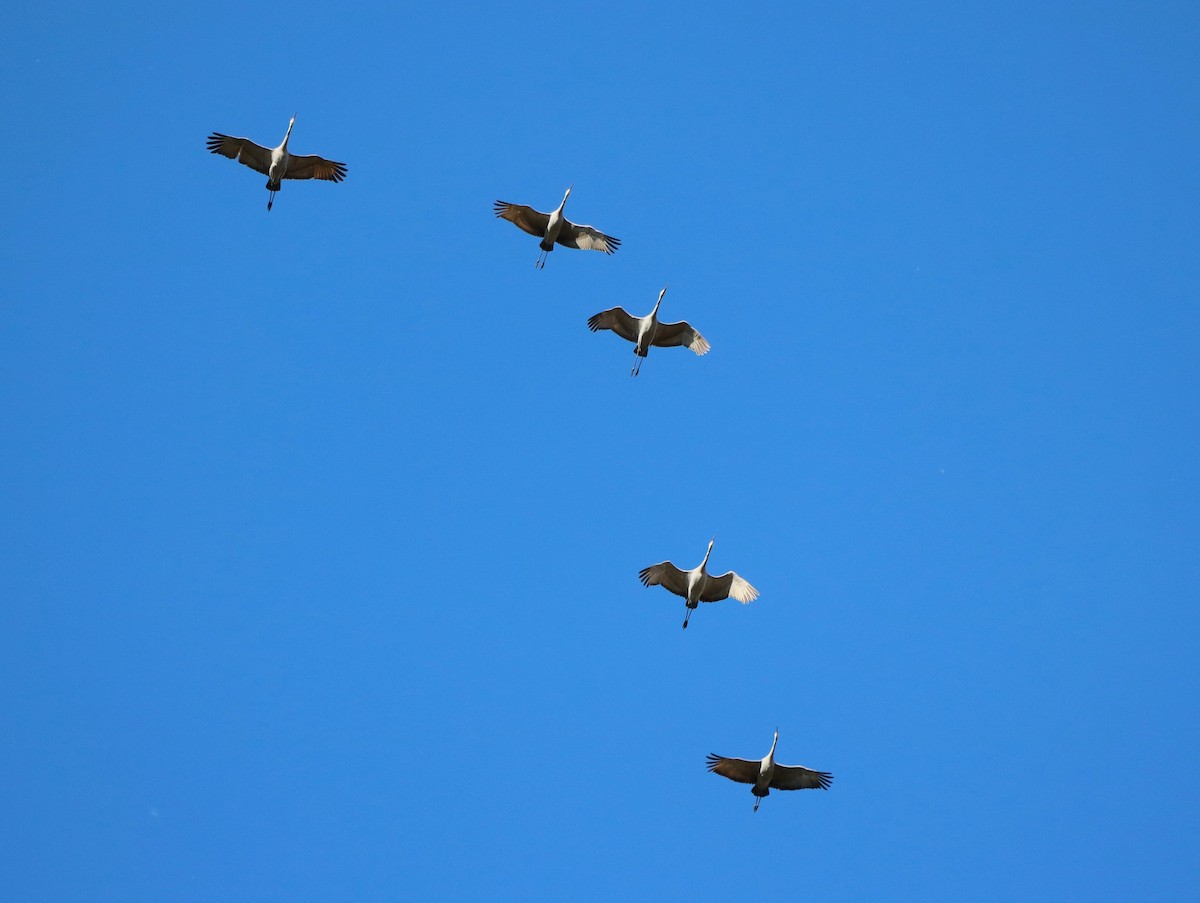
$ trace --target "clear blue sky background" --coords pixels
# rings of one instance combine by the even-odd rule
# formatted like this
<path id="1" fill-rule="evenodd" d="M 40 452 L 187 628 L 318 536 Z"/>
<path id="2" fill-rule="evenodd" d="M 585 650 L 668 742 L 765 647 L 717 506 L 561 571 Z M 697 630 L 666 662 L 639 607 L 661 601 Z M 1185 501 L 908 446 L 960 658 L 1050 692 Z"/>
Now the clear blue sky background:
<path id="1" fill-rule="evenodd" d="M 0 303 L 0 871 L 8 900 L 791 899 L 1186 899 L 1200 894 L 1198 459 L 1200 11 L 1181 4 L 382 4 L 377 7 L 17 2 L 0 33 L 0 132 L 8 149 Z M 346 183 L 287 183 L 268 215 L 262 176 L 204 150 L 211 130 L 276 144 L 296 111 L 292 150 L 347 162 Z M 692 567 L 716 531 L 715 570 L 736 569 L 762 591 L 758 603 L 704 606 L 682 632 L 683 601 L 637 583 L 639 568 L 667 558 Z M 655 351 L 633 381 L 631 345 L 585 328 L 587 316 L 616 304 L 642 314 L 668 282 L 663 317 L 695 323 L 713 352 Z M 559 249 L 535 272 L 536 241 L 490 214 L 496 197 L 551 210 L 573 182 L 567 214 L 624 240 L 615 257 Z M 760 758 L 779 727 L 779 760 L 834 772 L 830 792 L 774 793 L 754 815 L 749 789 L 704 772 L 705 753 Z"/>

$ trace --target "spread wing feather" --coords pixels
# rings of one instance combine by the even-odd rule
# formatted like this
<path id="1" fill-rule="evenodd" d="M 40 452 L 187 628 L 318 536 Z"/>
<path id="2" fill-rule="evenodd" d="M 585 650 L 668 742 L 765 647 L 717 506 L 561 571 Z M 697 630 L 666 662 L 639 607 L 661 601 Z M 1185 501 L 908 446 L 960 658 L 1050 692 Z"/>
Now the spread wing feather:
<path id="1" fill-rule="evenodd" d="M 702 602 L 711 602 L 732 598 L 744 604 L 754 601 L 758 597 L 759 593 L 753 586 L 734 572 L 728 572 L 722 575 L 710 577 L 700 597 Z"/>
<path id="2" fill-rule="evenodd" d="M 578 225 L 564 219 L 556 241 L 563 246 L 580 249 L 602 251 L 611 256 L 620 246 L 620 239 L 609 236 L 588 225 Z"/>
<path id="3" fill-rule="evenodd" d="M 589 329 L 595 331 L 609 329 L 628 341 L 636 342 L 639 319 L 628 314 L 622 307 L 615 307 L 592 316 L 587 322 Z"/>
<path id="4" fill-rule="evenodd" d="M 497 217 L 513 223 L 525 232 L 540 238 L 545 237 L 550 218 L 549 214 L 543 213 L 525 205 L 519 205 L 497 200 L 494 204 L 494 212 Z"/>
<path id="5" fill-rule="evenodd" d="M 655 330 L 652 345 L 662 347 L 685 346 L 698 355 L 702 355 L 708 352 L 711 346 L 688 322 L 666 323 L 660 322 Z"/>
<path id="6" fill-rule="evenodd" d="M 808 789 L 828 789 L 833 779 L 833 774 L 813 770 L 800 766 L 787 766 L 776 763 L 770 784 L 771 789 L 787 790 Z"/>
<path id="7" fill-rule="evenodd" d="M 314 155 L 289 155 L 288 165 L 284 175 L 284 179 L 319 179 L 337 182 L 342 181 L 346 177 L 347 168 L 344 163 L 333 161 Z"/>
<path id="8" fill-rule="evenodd" d="M 229 136 L 214 132 L 207 138 L 207 147 L 210 152 L 222 155 L 239 162 L 265 175 L 269 173 L 271 158 L 271 151 L 258 145 L 246 138 Z"/>
<path id="9" fill-rule="evenodd" d="M 740 783 L 753 784 L 758 780 L 761 762 L 734 758 L 723 757 L 710 753 L 707 757 L 707 766 L 709 771 Z"/>
<path id="10" fill-rule="evenodd" d="M 644 586 L 661 585 L 672 593 L 687 598 L 687 575 L 670 562 L 666 561 L 644 568 L 639 574 L 639 578 Z"/>

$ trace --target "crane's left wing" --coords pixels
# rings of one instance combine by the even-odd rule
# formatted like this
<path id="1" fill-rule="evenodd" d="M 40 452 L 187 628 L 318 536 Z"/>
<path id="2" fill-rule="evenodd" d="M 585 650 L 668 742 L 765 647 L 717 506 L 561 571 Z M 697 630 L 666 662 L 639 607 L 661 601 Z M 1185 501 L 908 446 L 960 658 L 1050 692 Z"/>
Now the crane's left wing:
<path id="1" fill-rule="evenodd" d="M 661 585 L 672 593 L 687 598 L 687 576 L 669 560 L 643 569 L 639 573 L 639 579 L 644 586 Z"/>
<path id="2" fill-rule="evenodd" d="M 246 138 L 229 136 L 214 132 L 206 140 L 207 149 L 213 153 L 222 155 L 239 162 L 263 174 L 269 174 L 271 151 L 258 145 Z"/>
<path id="3" fill-rule="evenodd" d="M 828 789 L 833 779 L 833 774 L 813 770 L 800 766 L 787 766 L 776 763 L 770 784 L 771 789 L 789 790 L 806 789 Z"/>
<path id="4" fill-rule="evenodd" d="M 306 155 L 302 156 L 290 155 L 287 168 L 283 178 L 296 180 L 309 179 L 318 179 L 339 182 L 345 178 L 347 170 L 346 164 L 330 160 L 314 155 Z"/>
<path id="5" fill-rule="evenodd" d="M 688 322 L 666 323 L 659 322 L 655 331 L 652 345 L 662 347 L 685 346 L 698 355 L 703 355 L 710 350 L 710 345 Z"/>
<path id="6" fill-rule="evenodd" d="M 638 319 L 630 315 L 622 307 L 615 307 L 592 316 L 586 323 L 591 331 L 610 329 L 626 340 L 633 342 L 637 342 Z"/>
<path id="7" fill-rule="evenodd" d="M 750 603 L 758 597 L 759 593 L 753 586 L 734 572 L 728 572 L 720 576 L 710 577 L 700 598 L 704 602 L 718 601 L 727 598 L 732 598 L 744 604 Z"/>
<path id="8" fill-rule="evenodd" d="M 621 243 L 620 239 L 609 236 L 588 225 L 578 225 L 564 219 L 556 241 L 563 246 L 580 249 L 602 251 L 607 254 L 611 255 L 618 249 Z"/>
<path id="9" fill-rule="evenodd" d="M 707 757 L 707 766 L 709 771 L 740 783 L 753 784 L 758 780 L 761 762 L 741 759 L 723 757 L 710 753 Z"/>
<path id="10" fill-rule="evenodd" d="M 494 212 L 497 217 L 504 219 L 513 223 L 525 232 L 540 238 L 545 236 L 548 228 L 550 216 L 525 205 L 519 205 L 497 200 L 494 204 Z"/>

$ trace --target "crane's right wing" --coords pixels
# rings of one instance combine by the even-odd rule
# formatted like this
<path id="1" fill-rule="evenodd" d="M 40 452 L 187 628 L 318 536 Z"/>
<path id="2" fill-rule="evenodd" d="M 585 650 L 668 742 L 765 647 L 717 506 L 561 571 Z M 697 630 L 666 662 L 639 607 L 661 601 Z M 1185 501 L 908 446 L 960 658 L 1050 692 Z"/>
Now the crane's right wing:
<path id="1" fill-rule="evenodd" d="M 758 780 L 761 762 L 734 758 L 721 757 L 715 754 L 708 754 L 707 759 L 707 766 L 709 771 L 740 783 L 753 784 Z"/>
<path id="2" fill-rule="evenodd" d="M 668 561 L 644 568 L 639 574 L 639 578 L 644 586 L 661 585 L 672 593 L 687 598 L 687 578 L 685 573 Z"/>
<path id="3" fill-rule="evenodd" d="M 620 247 L 621 240 L 603 233 L 589 225 L 581 225 L 570 222 L 564 218 L 556 242 L 564 246 L 578 249 L 602 251 L 607 254 L 611 255 Z"/>
<path id="4" fill-rule="evenodd" d="M 239 162 L 265 175 L 270 173 L 271 151 L 258 145 L 246 138 L 229 136 L 214 132 L 207 138 L 207 147 L 210 152 L 222 155 Z"/>
<path id="5" fill-rule="evenodd" d="M 666 323 L 659 323 L 656 327 L 652 344 L 659 347 L 685 346 L 698 355 L 702 355 L 710 351 L 710 344 L 688 322 Z"/>
<path id="6" fill-rule="evenodd" d="M 800 766 L 786 766 L 776 763 L 770 784 L 770 788 L 784 790 L 809 789 L 828 789 L 833 779 L 833 774 L 813 770 Z"/>
<path id="7" fill-rule="evenodd" d="M 302 156 L 290 155 L 288 165 L 284 175 L 284 179 L 319 179 L 339 182 L 345 179 L 347 168 L 344 163 L 328 160 L 316 155 L 306 155 Z"/>
<path id="8" fill-rule="evenodd" d="M 626 340 L 633 342 L 637 342 L 638 319 L 632 316 L 620 307 L 615 307 L 592 316 L 586 323 L 591 331 L 610 329 Z"/>
<path id="9" fill-rule="evenodd" d="M 528 206 L 513 204 L 497 200 L 494 204 L 494 212 L 497 217 L 510 221 L 526 232 L 540 238 L 545 237 L 550 218 L 549 214 L 539 212 Z"/>
<path id="10" fill-rule="evenodd" d="M 744 604 L 754 601 L 760 593 L 743 578 L 733 572 L 728 572 L 722 575 L 710 577 L 700 598 L 704 602 L 718 601 L 727 598 L 732 598 Z"/>

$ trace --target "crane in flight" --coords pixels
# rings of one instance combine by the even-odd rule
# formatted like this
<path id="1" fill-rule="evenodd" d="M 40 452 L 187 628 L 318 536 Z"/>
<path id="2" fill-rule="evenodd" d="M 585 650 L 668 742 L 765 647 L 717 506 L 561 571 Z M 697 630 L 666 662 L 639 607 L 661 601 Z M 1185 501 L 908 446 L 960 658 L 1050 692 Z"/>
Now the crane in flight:
<path id="1" fill-rule="evenodd" d="M 828 789 L 833 779 L 833 774 L 814 770 L 801 766 L 786 766 L 774 762 L 774 755 L 779 735 L 776 729 L 771 750 L 763 759 L 758 761 L 724 757 L 713 754 L 707 755 L 707 766 L 709 771 L 740 783 L 753 784 L 752 793 L 755 797 L 754 812 L 758 809 L 761 799 L 769 795 L 770 790 Z"/>
<path id="2" fill-rule="evenodd" d="M 700 357 L 710 350 L 710 344 L 688 322 L 665 323 L 658 320 L 657 314 L 667 287 L 661 290 L 653 310 L 646 316 L 634 317 L 619 306 L 596 314 L 586 322 L 591 331 L 610 329 L 623 338 L 635 344 L 635 360 L 630 376 L 636 376 L 651 346 L 663 347 L 686 346 Z"/>
<path id="3" fill-rule="evenodd" d="M 683 624 L 684 630 L 688 625 L 688 619 L 700 602 L 716 602 L 731 597 L 744 604 L 751 602 L 759 596 L 758 591 L 743 578 L 731 571 L 718 576 L 709 575 L 705 568 L 715 542 L 715 537 L 710 541 L 703 561 L 695 568 L 684 572 L 668 560 L 645 568 L 639 572 L 639 579 L 644 586 L 660 585 L 677 595 L 685 598 L 687 611 Z"/>
<path id="4" fill-rule="evenodd" d="M 289 153 L 287 146 L 295 120 L 294 114 L 281 144 L 273 149 L 264 148 L 246 138 L 230 136 L 214 132 L 207 139 L 208 150 L 242 163 L 254 170 L 268 176 L 266 187 L 269 192 L 267 211 L 271 210 L 275 193 L 280 190 L 282 179 L 318 179 L 339 182 L 345 178 L 347 169 L 345 164 L 314 155 L 294 155 Z"/>
<path id="5" fill-rule="evenodd" d="M 541 239 L 539 246 L 541 250 L 534 267 L 544 268 L 546 259 L 556 243 L 570 248 L 602 251 L 610 256 L 620 247 L 620 239 L 607 235 L 588 225 L 578 225 L 567 220 L 563 214 L 565 204 L 572 190 L 572 186 L 567 189 L 559 208 L 548 214 L 535 210 L 529 206 L 514 204 L 498 200 L 494 204 L 494 212 L 497 217 L 511 222 L 524 231 Z"/>

